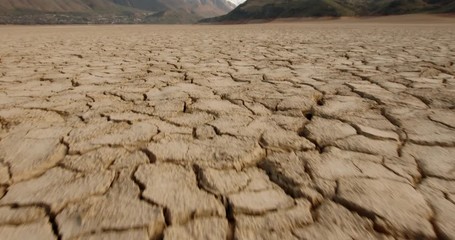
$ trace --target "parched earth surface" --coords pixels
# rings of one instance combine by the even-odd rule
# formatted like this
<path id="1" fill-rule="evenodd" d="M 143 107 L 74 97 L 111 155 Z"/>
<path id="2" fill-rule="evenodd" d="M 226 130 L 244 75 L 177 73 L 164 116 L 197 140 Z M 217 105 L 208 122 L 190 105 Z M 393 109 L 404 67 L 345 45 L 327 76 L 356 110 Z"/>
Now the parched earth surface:
<path id="1" fill-rule="evenodd" d="M 285 239 L 455 239 L 455 25 L 413 25 L 312 23 L 308 24 L 283 23 L 239 26 L 96 26 L 46 27 L 0 27 L 0 239 L 10 239 Z"/>

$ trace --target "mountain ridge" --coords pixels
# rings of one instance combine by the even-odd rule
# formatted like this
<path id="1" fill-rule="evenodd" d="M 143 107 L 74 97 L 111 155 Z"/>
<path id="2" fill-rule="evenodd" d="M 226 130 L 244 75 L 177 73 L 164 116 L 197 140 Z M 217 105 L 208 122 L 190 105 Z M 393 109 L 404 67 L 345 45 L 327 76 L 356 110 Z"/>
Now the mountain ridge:
<path id="1" fill-rule="evenodd" d="M 298 17 L 330 17 L 353 16 L 372 16 L 393 15 L 419 13 L 451 13 L 455 12 L 455 1 L 451 0 L 248 0 L 227 14 L 222 16 L 202 20 L 201 22 L 216 22 L 245 21 L 259 19 L 293 18 Z"/>
<path id="2" fill-rule="evenodd" d="M 145 23 L 194 23 L 201 19 L 216 16 L 223 15 L 235 8 L 234 4 L 227 0 L 74 0 L 70 1 L 62 0 L 0 0 L 0 23 L 23 23 L 27 24 L 40 23 Z"/>

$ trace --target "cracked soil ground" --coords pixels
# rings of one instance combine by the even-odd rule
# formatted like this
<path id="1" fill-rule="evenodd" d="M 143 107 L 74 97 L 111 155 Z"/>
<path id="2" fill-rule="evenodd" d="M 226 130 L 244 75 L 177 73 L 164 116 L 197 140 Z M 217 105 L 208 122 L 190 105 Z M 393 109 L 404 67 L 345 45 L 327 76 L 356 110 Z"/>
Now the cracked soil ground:
<path id="1" fill-rule="evenodd" d="M 455 24 L 425 25 L 283 23 L 239 26 L 120 26 L 0 27 L 0 239 L 280 239 L 455 239 Z"/>

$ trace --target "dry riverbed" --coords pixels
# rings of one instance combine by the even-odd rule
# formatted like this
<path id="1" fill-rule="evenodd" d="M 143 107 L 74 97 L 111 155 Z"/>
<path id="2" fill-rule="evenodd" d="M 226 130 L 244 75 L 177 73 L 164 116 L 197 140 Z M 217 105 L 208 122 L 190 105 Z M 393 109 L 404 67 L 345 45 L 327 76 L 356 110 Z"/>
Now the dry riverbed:
<path id="1" fill-rule="evenodd" d="M 455 24 L 413 24 L 310 22 L 222 26 L 80 26 L 0 27 L 0 239 L 226 239 L 455 239 Z"/>

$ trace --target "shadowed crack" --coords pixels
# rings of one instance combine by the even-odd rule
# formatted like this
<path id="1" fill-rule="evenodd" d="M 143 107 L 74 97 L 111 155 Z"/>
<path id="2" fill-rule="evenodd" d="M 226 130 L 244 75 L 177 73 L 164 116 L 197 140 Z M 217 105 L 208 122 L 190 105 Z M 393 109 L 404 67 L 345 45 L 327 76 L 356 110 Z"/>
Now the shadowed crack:
<path id="1" fill-rule="evenodd" d="M 225 205 L 226 211 L 226 215 L 228 222 L 228 227 L 229 227 L 228 231 L 227 240 L 234 240 L 235 238 L 236 221 L 235 220 L 233 208 L 229 201 L 226 201 Z"/>
<path id="2" fill-rule="evenodd" d="M 432 212 L 432 215 L 428 222 L 430 222 L 437 237 L 437 239 L 445 240 L 449 240 L 451 238 L 448 236 L 439 228 L 437 223 L 436 222 L 436 212 L 431 204 L 427 201 L 427 205 L 431 208 Z"/>
<path id="3" fill-rule="evenodd" d="M 436 120 L 432 119 L 429 115 L 428 118 L 429 120 L 441 125 L 450 129 L 455 130 L 455 127 L 452 126 L 443 122 Z"/>
<path id="4" fill-rule="evenodd" d="M 50 206 L 44 203 L 35 203 L 31 204 L 8 204 L 3 206 L 9 206 L 13 208 L 35 207 L 43 209 L 45 213 L 52 228 L 52 231 L 56 239 L 60 240 L 62 239 L 62 235 L 60 234 L 59 227 L 56 221 L 56 217 L 59 213 L 53 213 Z M 21 224 L 16 224 L 14 225 L 18 226 L 24 223 L 19 223 Z"/>
<path id="5" fill-rule="evenodd" d="M 227 199 L 226 196 L 220 195 L 216 195 L 211 192 L 206 190 L 203 186 L 203 181 L 202 176 L 203 178 L 202 168 L 196 164 L 195 165 L 194 163 L 192 168 L 195 174 L 198 188 L 203 191 L 208 193 L 209 194 L 214 196 L 224 204 L 225 208 L 226 219 L 228 220 L 228 231 L 227 240 L 234 240 L 235 238 L 235 220 L 233 208 L 231 204 Z"/>
<path id="6" fill-rule="evenodd" d="M 359 216 L 367 218 L 373 222 L 373 226 L 374 230 L 378 232 L 386 235 L 390 235 L 391 234 L 390 229 L 385 228 L 386 225 L 390 225 L 391 224 L 387 224 L 387 220 L 377 215 L 373 212 L 344 199 L 338 197 L 338 191 L 332 200 L 339 204 L 351 211 L 357 213 Z M 378 224 L 378 221 L 380 221 L 385 224 Z"/>
<path id="7" fill-rule="evenodd" d="M 217 27 L 194 27 L 189 31 L 177 32 L 165 27 L 156 32 L 153 26 L 142 26 L 147 32 L 121 25 L 122 30 L 78 27 L 71 35 L 63 34 L 67 29 L 38 29 L 34 39 L 28 39 L 23 33 L 6 29 L 2 47 L 0 81 L 2 85 L 0 92 L 0 154 L 14 152 L 16 148 L 14 144 L 4 146 L 2 140 L 16 128 L 27 126 L 38 129 L 41 124 L 73 128 L 71 137 L 78 138 L 76 128 L 90 127 L 100 121 L 125 122 L 130 125 L 150 121 L 162 124 L 158 134 L 139 142 L 120 144 L 105 144 L 87 147 L 88 151 L 72 152 L 70 146 L 78 151 L 78 143 L 66 137 L 59 142 L 67 148 L 65 155 L 78 156 L 107 146 L 141 152 L 140 162 L 148 165 L 157 164 L 157 156 L 146 147 L 160 143 L 164 161 L 195 172 L 198 188 L 192 186 L 189 193 L 202 190 L 224 204 L 219 212 L 210 215 L 226 215 L 229 225 L 228 240 L 235 239 L 237 225 L 232 204 L 225 195 L 210 193 L 201 178 L 201 168 L 188 158 L 189 149 L 182 150 L 180 161 L 172 161 L 174 154 L 179 155 L 179 143 L 193 145 L 192 154 L 202 166 L 215 166 L 225 159 L 236 158 L 243 144 L 254 142 L 264 153 L 254 161 L 239 163 L 238 171 L 251 167 L 256 171 L 265 171 L 268 177 L 267 182 L 283 195 L 311 199 L 298 191 L 313 190 L 323 196 L 320 202 L 312 201 L 312 217 L 317 221 L 316 212 L 322 203 L 333 200 L 351 211 L 374 222 L 375 231 L 388 234 L 390 238 L 400 235 L 414 239 L 426 237 L 394 232 L 397 227 L 378 215 L 374 209 L 352 201 L 349 197 L 338 195 L 339 179 L 335 188 L 333 179 L 324 179 L 312 174 L 326 169 L 317 161 L 298 164 L 279 168 L 286 163 L 284 157 L 277 161 L 277 169 L 270 169 L 262 164 L 273 151 L 267 149 L 263 133 L 268 129 L 273 139 L 276 125 L 286 134 L 298 135 L 307 139 L 308 135 L 296 122 L 309 120 L 315 123 L 318 116 L 325 114 L 355 128 L 360 141 L 354 142 L 360 150 L 354 152 L 371 154 L 370 148 L 379 147 L 375 157 L 390 153 L 401 158 L 382 158 L 382 166 L 390 172 L 409 180 L 418 189 L 423 179 L 432 177 L 442 180 L 449 180 L 424 171 L 422 163 L 418 158 L 408 162 L 403 148 L 411 146 L 413 142 L 423 146 L 453 147 L 455 143 L 433 141 L 415 140 L 414 129 L 431 132 L 430 127 L 409 125 L 392 111 L 395 107 L 406 109 L 431 107 L 443 111 L 452 111 L 450 88 L 453 83 L 453 51 L 446 26 L 414 26 L 386 28 L 352 24 L 348 28 L 327 24 L 326 31 L 303 28 L 297 24 L 260 25 L 261 35 L 256 35 L 257 26 L 242 28 L 225 27 L 231 31 L 222 31 Z M 120 166 L 122 171 L 129 166 L 138 199 L 163 210 L 167 226 L 171 226 L 171 210 L 154 202 L 157 198 L 147 199 L 151 186 L 136 174 L 140 166 L 130 166 L 127 158 Z M 9 171 L 4 168 L 0 188 L 11 196 L 14 185 L 22 182 L 11 183 L 11 164 L 5 163 Z M 449 134 L 455 128 L 448 123 L 421 116 L 410 111 L 404 113 L 446 130 Z M 36 203 L 45 210 L 55 236 L 60 239 L 59 228 L 50 207 L 55 205 Z M 321 155 L 328 146 L 341 146 L 332 142 L 346 138 L 311 140 Z M 244 191 L 261 192 L 261 184 L 249 179 L 235 194 Z M 115 120 L 113 114 L 132 113 L 145 114 L 138 120 Z M 120 233 L 142 227 L 127 229 L 107 228 L 85 234 L 81 238 L 100 233 Z M 210 139 L 197 139 L 196 130 L 201 126 L 211 126 Z M 71 169 L 61 161 L 47 170 L 57 167 L 70 171 L 69 175 L 86 176 L 85 172 Z M 70 56 L 68 40 L 78 37 L 78 53 Z M 250 117 L 253 123 L 245 124 L 236 122 L 237 111 Z M 184 104 L 164 108 L 159 105 L 168 99 L 181 100 Z M 237 148 L 228 149 L 234 141 L 254 132 L 254 138 L 239 143 Z M 356 96 L 355 102 L 332 101 L 332 96 Z M 431 222 L 438 238 L 447 239 L 436 224 L 436 216 L 432 216 Z M 370 173 L 359 162 L 346 171 Z M 381 146 L 379 140 L 394 139 L 398 137 L 396 150 L 393 144 Z M 294 150 L 281 145 L 272 148 L 277 152 L 290 153 Z M 189 219 L 182 220 L 184 225 L 195 219 L 209 217 L 191 213 Z M 219 138 L 228 139 L 215 150 L 211 149 Z M 57 107 L 30 108 L 41 102 Z M 117 171 L 113 180 L 104 184 L 110 189 L 119 176 Z M 455 204 L 452 196 L 445 192 L 445 199 Z M 76 204 L 85 200 L 76 198 L 66 204 Z M 44 42 L 39 48 L 31 49 L 35 42 Z M 87 163 L 87 173 L 93 171 L 92 163 Z M 172 191 L 179 192 L 182 188 L 177 183 Z M 294 152 L 298 156 L 309 153 L 303 150 Z M 180 117 L 195 117 L 183 123 Z M 37 133 L 32 139 L 40 139 L 46 137 Z M 144 39 L 152 39 L 139 45 L 134 43 Z M 290 174 L 285 173 L 298 167 L 303 168 Z M 214 100 L 199 110 L 198 105 Z M 363 103 L 369 106 L 363 117 Z M 209 118 L 199 116 L 206 113 L 213 113 Z M 109 164 L 108 169 L 115 168 L 114 161 Z M 432 164 L 439 164 L 439 159 L 435 157 Z M 106 192 L 88 196 L 105 196 Z M 66 53 L 67 59 L 55 53 Z M 226 118 L 225 123 L 212 122 Z M 366 177 L 380 182 L 379 177 Z M 229 105 L 235 108 L 231 111 L 225 110 Z M 172 178 L 176 169 L 167 174 Z M 110 38 L 102 38 L 108 31 Z M 363 141 L 372 141 L 364 147 Z M 297 137 L 289 141 L 304 140 Z M 305 111 L 298 110 L 305 104 Z M 31 181 L 45 173 L 32 177 Z M 99 135 L 108 134 L 100 130 Z M 343 225 L 343 218 L 337 224 Z M 382 118 L 386 118 L 395 128 Z M 194 237 L 196 233 L 186 233 Z M 311 104 L 313 109 L 306 111 Z"/>
<path id="8" fill-rule="evenodd" d="M 136 172 L 140 169 L 138 168 L 142 166 L 145 164 L 141 164 L 137 166 L 136 166 L 134 170 L 132 172 L 130 177 L 133 182 L 138 186 L 140 190 L 139 192 L 138 199 L 154 206 L 157 206 L 164 210 L 163 211 L 163 212 L 165 220 L 165 228 L 166 228 L 172 225 L 170 215 L 170 210 L 166 207 L 159 204 L 143 196 L 143 192 L 145 191 L 146 187 L 141 181 L 136 178 Z"/>
<path id="9" fill-rule="evenodd" d="M 150 164 L 152 164 L 156 163 L 157 160 L 156 155 L 147 148 L 141 148 L 140 151 L 144 153 L 148 158 Z"/>

